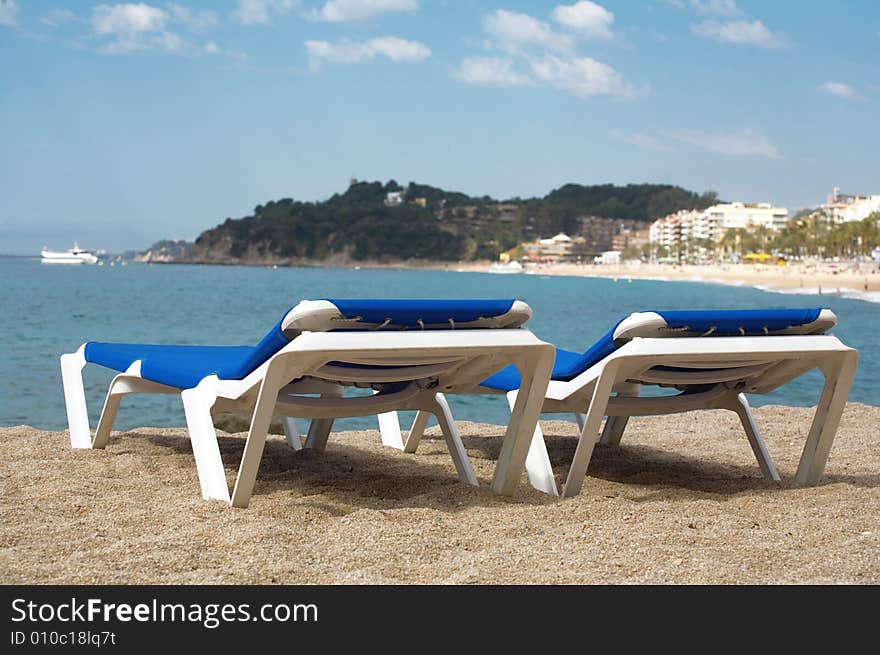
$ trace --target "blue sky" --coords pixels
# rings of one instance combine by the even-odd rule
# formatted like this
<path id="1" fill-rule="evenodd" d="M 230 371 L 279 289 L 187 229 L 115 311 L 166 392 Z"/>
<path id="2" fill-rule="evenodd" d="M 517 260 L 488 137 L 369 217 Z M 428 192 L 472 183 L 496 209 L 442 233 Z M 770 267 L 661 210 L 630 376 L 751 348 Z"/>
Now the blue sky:
<path id="1" fill-rule="evenodd" d="M 767 201 L 795 208 L 820 204 L 835 183 L 850 193 L 880 193 L 880 129 L 880 3 L 722 0 L 663 0 L 582 2 L 395 0 L 237 0 L 124 3 L 0 0 L 0 253 L 29 253 L 46 244 L 61 248 L 76 239 L 91 248 L 142 248 L 159 238 L 192 237 L 227 218 L 245 215 L 257 204 L 282 196 L 317 201 L 345 188 L 349 178 L 418 181 L 464 192 L 502 197 L 542 195 L 564 183 L 672 182 L 697 191 L 713 189 L 728 200 Z"/>

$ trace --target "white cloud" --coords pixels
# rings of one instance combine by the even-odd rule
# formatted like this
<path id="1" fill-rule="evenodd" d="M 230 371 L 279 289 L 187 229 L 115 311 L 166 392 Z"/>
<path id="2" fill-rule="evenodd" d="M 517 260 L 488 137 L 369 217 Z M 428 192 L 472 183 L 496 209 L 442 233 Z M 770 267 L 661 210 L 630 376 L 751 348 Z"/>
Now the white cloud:
<path id="1" fill-rule="evenodd" d="M 603 96 L 611 96 L 630 97 L 636 95 L 636 88 L 625 82 L 620 74 L 610 66 L 589 57 L 560 57 L 553 55 L 544 55 L 541 59 L 531 60 L 531 68 L 535 77 L 551 86 L 571 93 L 580 97 Z"/>
<path id="2" fill-rule="evenodd" d="M 371 39 L 366 43 L 378 54 L 380 54 L 396 62 L 419 61 L 428 58 L 431 54 L 431 50 L 425 45 L 417 41 L 413 41 L 391 36 Z"/>
<path id="3" fill-rule="evenodd" d="M 77 21 L 82 21 L 82 19 L 73 12 L 67 9 L 52 9 L 40 18 L 40 22 L 51 27 L 57 27 L 62 24 Z"/>
<path id="4" fill-rule="evenodd" d="M 736 4 L 736 0 L 690 0 L 686 3 L 685 0 L 665 0 L 666 3 L 679 9 L 684 9 L 688 5 L 701 14 L 717 15 L 727 17 L 739 16 L 743 13 Z"/>
<path id="5" fill-rule="evenodd" d="M 553 11 L 552 16 L 560 24 L 588 38 L 612 39 L 614 36 L 611 30 L 611 26 L 614 20 L 614 15 L 602 6 L 588 0 L 582 0 L 572 5 L 559 5 Z"/>
<path id="6" fill-rule="evenodd" d="M 135 4 L 99 5 L 94 8 L 92 20 L 95 31 L 99 34 L 144 33 L 163 29 L 168 16 L 165 12 L 160 9 L 142 3 Z"/>
<path id="7" fill-rule="evenodd" d="M 219 21 L 216 13 L 208 10 L 192 10 L 187 7 L 173 3 L 168 3 L 166 6 L 172 17 L 176 20 L 186 25 L 191 29 L 198 31 L 213 27 L 217 25 Z"/>
<path id="8" fill-rule="evenodd" d="M 415 13 L 419 9 L 417 0 L 329 0 L 319 9 L 314 9 L 307 14 L 310 19 L 331 22 L 341 22 L 365 20 L 384 13 L 402 12 Z"/>
<path id="9" fill-rule="evenodd" d="M 690 5 L 700 13 L 729 17 L 740 16 L 742 12 L 737 5 L 735 0 L 690 0 Z"/>
<path id="10" fill-rule="evenodd" d="M 211 55 L 219 53 L 219 48 L 214 41 L 209 41 L 204 44 L 203 49 L 203 53 Z"/>
<path id="11" fill-rule="evenodd" d="M 424 60 L 431 55 L 431 50 L 425 45 L 417 41 L 412 41 L 392 36 L 386 36 L 359 42 L 344 40 L 333 43 L 327 41 L 309 40 L 304 43 L 309 56 L 310 66 L 313 71 L 319 69 L 323 62 L 342 63 L 359 63 L 371 60 L 378 56 L 383 56 L 395 62 L 412 62 Z"/>
<path id="12" fill-rule="evenodd" d="M 233 15 L 239 22 L 245 25 L 250 25 L 257 24 L 268 25 L 271 21 L 273 14 L 283 14 L 288 12 L 300 3 L 296 0 L 238 0 L 238 6 Z"/>
<path id="13" fill-rule="evenodd" d="M 17 16 L 19 8 L 15 0 L 0 0 L 0 26 L 14 27 L 17 23 Z"/>
<path id="14" fill-rule="evenodd" d="M 521 86 L 531 83 L 529 76 L 516 72 L 513 68 L 515 63 L 510 59 L 487 57 L 464 58 L 454 75 L 455 78 L 468 84 L 483 84 L 503 86 Z"/>
<path id="15" fill-rule="evenodd" d="M 527 14 L 498 9 L 484 16 L 483 28 L 490 37 L 486 49 L 496 48 L 508 53 L 511 57 L 466 57 L 453 74 L 455 78 L 466 83 L 505 86 L 535 85 L 552 87 L 583 98 L 597 96 L 631 97 L 638 94 L 638 89 L 623 78 L 614 68 L 593 58 L 577 54 L 575 35 L 590 38 L 614 38 L 611 28 L 615 16 L 597 4 L 586 0 L 581 0 L 571 5 L 557 5 L 552 14 L 555 21 L 570 33 L 555 31 L 548 23 Z"/>
<path id="16" fill-rule="evenodd" d="M 525 45 L 541 46 L 554 51 L 565 51 L 571 49 L 573 42 L 572 38 L 568 35 L 557 33 L 545 22 L 526 14 L 498 9 L 484 17 L 484 30 L 496 39 L 501 48 L 509 52 L 519 52 Z"/>
<path id="17" fill-rule="evenodd" d="M 819 86 L 819 90 L 827 94 L 845 98 L 851 98 L 855 96 L 855 90 L 850 85 L 840 82 L 828 81 Z"/>
<path id="18" fill-rule="evenodd" d="M 708 151 L 730 156 L 751 156 L 771 158 L 780 158 L 781 156 L 776 146 L 765 137 L 748 128 L 737 132 L 716 132 L 697 130 L 684 130 L 666 133 L 665 137 L 702 148 Z"/>
<path id="19" fill-rule="evenodd" d="M 778 49 L 787 47 L 789 41 L 784 35 L 772 32 L 759 20 L 750 21 L 746 20 L 727 21 L 707 20 L 692 26 L 692 31 L 699 36 L 712 39 L 722 43 L 749 45 L 770 49 Z"/>
<path id="20" fill-rule="evenodd" d="M 93 8 L 91 21 L 94 32 L 98 35 L 111 37 L 111 41 L 100 48 L 106 54 L 125 54 L 155 50 L 170 52 L 178 52 L 184 44 L 179 36 L 167 30 L 166 26 L 169 16 L 164 10 L 141 3 L 126 3 L 110 5 L 98 5 Z"/>
<path id="21" fill-rule="evenodd" d="M 643 149 L 659 151 L 666 151 L 670 150 L 669 145 L 659 138 L 652 135 L 640 132 L 623 132 L 619 130 L 611 130 L 610 135 L 616 139 Z"/>

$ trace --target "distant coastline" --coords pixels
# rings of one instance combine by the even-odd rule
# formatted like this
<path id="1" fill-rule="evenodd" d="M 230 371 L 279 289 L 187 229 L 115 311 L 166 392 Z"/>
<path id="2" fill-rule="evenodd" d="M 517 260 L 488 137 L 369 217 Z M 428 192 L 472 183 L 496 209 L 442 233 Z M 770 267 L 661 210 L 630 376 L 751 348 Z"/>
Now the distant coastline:
<path id="1" fill-rule="evenodd" d="M 535 274 L 589 277 L 622 280 L 638 279 L 671 282 L 696 282 L 720 284 L 730 286 L 747 286 L 770 292 L 789 294 L 845 297 L 880 303 L 880 274 L 876 269 L 864 270 L 853 270 L 841 267 L 835 268 L 830 265 L 816 265 L 760 266 L 740 264 L 674 265 L 644 264 L 637 261 L 618 265 L 591 265 L 561 264 L 538 267 L 526 270 Z"/>
<path id="2" fill-rule="evenodd" d="M 581 264 L 557 264 L 527 265 L 523 274 L 614 279 L 619 281 L 638 280 L 650 280 L 668 282 L 693 282 L 751 287 L 765 291 L 786 294 L 844 297 L 880 303 L 880 272 L 874 269 L 856 270 L 833 264 L 791 264 L 787 266 L 760 266 L 740 264 L 670 265 L 627 262 L 617 265 Z M 453 262 L 415 259 L 403 260 L 362 261 L 342 260 L 293 260 L 271 259 L 262 261 L 244 260 L 210 261 L 190 260 L 152 263 L 165 264 L 236 266 L 263 267 L 339 268 L 373 270 L 438 270 L 454 272 L 489 273 L 491 262 L 487 260 Z"/>
<path id="3" fill-rule="evenodd" d="M 332 257 L 325 259 L 275 258 L 235 258 L 213 259 L 189 258 L 166 260 L 138 261 L 142 263 L 163 265 L 167 264 L 182 265 L 235 266 L 265 268 L 335 268 L 358 269 L 448 270 L 453 271 L 465 269 L 470 272 L 487 272 L 491 263 L 487 260 L 469 262 L 417 259 L 381 260 L 356 260 Z"/>

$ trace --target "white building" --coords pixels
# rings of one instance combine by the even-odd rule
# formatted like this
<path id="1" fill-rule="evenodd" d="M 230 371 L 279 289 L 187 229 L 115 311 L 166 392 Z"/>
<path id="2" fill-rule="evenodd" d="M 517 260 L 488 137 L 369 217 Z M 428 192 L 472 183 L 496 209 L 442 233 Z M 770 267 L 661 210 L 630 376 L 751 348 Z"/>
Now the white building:
<path id="1" fill-rule="evenodd" d="M 719 240 L 728 229 L 748 229 L 762 226 L 772 230 L 780 230 L 786 228 L 789 220 L 787 208 L 773 206 L 768 203 L 760 203 L 754 204 L 738 202 L 717 204 L 704 210 L 714 239 Z"/>
<path id="2" fill-rule="evenodd" d="M 554 261 L 561 261 L 573 258 L 573 250 L 576 240 L 583 242 L 582 238 L 578 237 L 574 239 L 563 233 L 558 233 L 555 236 L 521 244 L 527 260 L 539 262 Z"/>
<path id="3" fill-rule="evenodd" d="M 398 206 L 402 204 L 404 200 L 405 192 L 403 191 L 394 191 L 392 192 L 387 192 L 384 202 L 385 205 L 390 207 L 393 206 Z"/>
<path id="4" fill-rule="evenodd" d="M 704 212 L 683 210 L 657 220 L 649 227 L 649 242 L 668 248 L 672 247 L 679 243 L 699 239 L 707 240 L 716 238 L 714 228 L 714 219 Z"/>
<path id="5" fill-rule="evenodd" d="M 619 265 L 621 260 L 621 252 L 617 251 L 605 251 L 594 258 L 594 262 L 601 265 Z"/>
<path id="6" fill-rule="evenodd" d="M 788 224 L 788 209 L 773 206 L 767 203 L 753 204 L 735 202 L 718 204 L 703 210 L 683 210 L 656 220 L 649 228 L 649 242 L 670 249 L 674 248 L 676 244 L 701 240 L 719 242 L 728 229 L 753 229 L 761 225 L 773 231 L 784 229 Z"/>
<path id="7" fill-rule="evenodd" d="M 823 208 L 826 216 L 832 224 L 839 224 L 854 221 L 861 221 L 875 212 L 880 212 L 880 198 L 878 194 L 866 196 L 841 194 L 839 188 L 835 187 L 826 204 Z"/>

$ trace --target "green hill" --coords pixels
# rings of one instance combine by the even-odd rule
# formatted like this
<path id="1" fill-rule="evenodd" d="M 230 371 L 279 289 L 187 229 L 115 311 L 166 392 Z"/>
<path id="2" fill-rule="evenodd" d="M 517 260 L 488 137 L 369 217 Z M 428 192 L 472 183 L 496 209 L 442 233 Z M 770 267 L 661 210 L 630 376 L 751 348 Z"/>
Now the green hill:
<path id="1" fill-rule="evenodd" d="M 648 221 L 677 210 L 708 206 L 716 200 L 713 192 L 700 195 L 675 186 L 650 184 L 584 186 L 570 183 L 540 198 L 499 201 L 487 196 L 475 197 L 413 182 L 404 188 L 392 180 L 385 184 L 378 182 L 360 182 L 322 202 L 300 202 L 287 198 L 256 206 L 252 215 L 227 221 L 199 235 L 192 249 L 179 260 L 210 263 L 291 263 L 406 260 L 411 259 L 450 261 L 493 257 L 523 240 L 564 231 L 577 234 L 583 215 Z"/>

